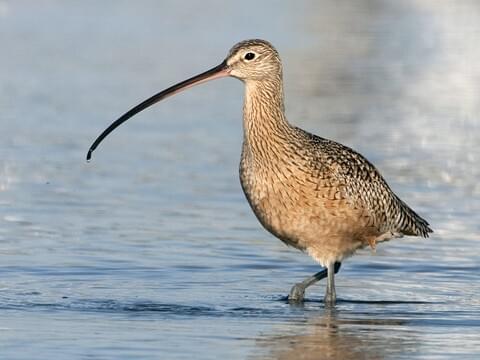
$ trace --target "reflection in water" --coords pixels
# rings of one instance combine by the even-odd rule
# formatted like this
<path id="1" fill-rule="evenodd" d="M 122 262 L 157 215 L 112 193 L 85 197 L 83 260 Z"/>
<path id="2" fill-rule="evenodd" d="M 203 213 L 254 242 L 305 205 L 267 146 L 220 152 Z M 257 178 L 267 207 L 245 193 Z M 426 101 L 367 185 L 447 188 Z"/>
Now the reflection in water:
<path id="1" fill-rule="evenodd" d="M 389 327 L 398 327 L 404 325 L 405 321 L 397 319 L 382 319 L 370 317 L 364 318 L 346 318 L 336 311 L 325 309 L 324 313 L 303 323 L 290 324 L 289 329 L 281 329 L 280 334 L 263 336 L 257 341 L 258 351 L 254 358 L 268 358 L 281 360 L 310 359 L 341 359 L 345 360 L 370 359 L 383 359 L 394 354 L 405 354 L 413 349 L 408 347 L 415 342 L 412 333 L 405 333 L 405 336 L 400 337 L 397 330 L 395 335 L 389 332 Z"/>

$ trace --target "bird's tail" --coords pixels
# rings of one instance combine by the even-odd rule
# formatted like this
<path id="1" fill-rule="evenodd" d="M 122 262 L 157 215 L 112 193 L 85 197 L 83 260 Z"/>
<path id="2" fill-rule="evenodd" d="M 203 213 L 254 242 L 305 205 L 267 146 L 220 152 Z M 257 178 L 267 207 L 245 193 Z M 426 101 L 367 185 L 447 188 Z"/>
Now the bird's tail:
<path id="1" fill-rule="evenodd" d="M 397 225 L 400 232 L 406 235 L 429 237 L 429 233 L 432 233 L 433 231 L 430 227 L 428 222 L 420 216 L 398 197 L 396 197 L 400 208 L 399 214 L 397 220 Z"/>

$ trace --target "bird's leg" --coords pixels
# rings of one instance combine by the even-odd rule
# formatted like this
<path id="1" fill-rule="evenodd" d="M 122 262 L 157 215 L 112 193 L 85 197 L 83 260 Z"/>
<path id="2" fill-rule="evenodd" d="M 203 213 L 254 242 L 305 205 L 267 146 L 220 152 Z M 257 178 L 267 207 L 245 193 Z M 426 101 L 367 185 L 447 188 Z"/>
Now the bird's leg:
<path id="1" fill-rule="evenodd" d="M 326 277 L 328 272 L 327 269 L 324 269 L 319 272 L 301 282 L 296 284 L 292 287 L 288 297 L 289 302 L 303 302 L 304 299 L 305 289 L 310 286 L 317 282 Z"/>
<path id="2" fill-rule="evenodd" d="M 312 285 L 328 276 L 328 268 L 326 268 L 309 277 L 303 281 L 294 285 L 291 290 L 288 297 L 289 302 L 303 302 L 306 288 Z M 339 261 L 334 264 L 334 271 L 335 273 L 339 271 L 341 264 Z"/>
<path id="3" fill-rule="evenodd" d="M 327 267 L 328 278 L 327 283 L 326 293 L 325 295 L 324 302 L 325 306 L 330 307 L 334 306 L 336 301 L 336 296 L 334 280 L 334 276 L 337 271 L 336 267 L 334 263 L 330 263 Z"/>

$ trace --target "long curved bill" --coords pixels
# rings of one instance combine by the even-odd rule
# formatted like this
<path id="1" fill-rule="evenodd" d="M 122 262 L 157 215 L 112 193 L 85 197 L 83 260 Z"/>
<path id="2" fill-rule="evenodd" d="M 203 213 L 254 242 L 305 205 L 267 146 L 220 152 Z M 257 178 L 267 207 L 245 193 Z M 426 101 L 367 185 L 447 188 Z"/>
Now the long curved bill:
<path id="1" fill-rule="evenodd" d="M 134 107 L 128 111 L 115 121 L 98 136 L 89 149 L 86 157 L 87 161 L 90 161 L 93 152 L 104 139 L 114 130 L 123 123 L 138 113 L 156 103 L 164 99 L 180 92 L 194 86 L 214 79 L 229 76 L 229 71 L 226 62 L 224 60 L 221 64 L 209 70 L 172 86 L 156 94 Z"/>

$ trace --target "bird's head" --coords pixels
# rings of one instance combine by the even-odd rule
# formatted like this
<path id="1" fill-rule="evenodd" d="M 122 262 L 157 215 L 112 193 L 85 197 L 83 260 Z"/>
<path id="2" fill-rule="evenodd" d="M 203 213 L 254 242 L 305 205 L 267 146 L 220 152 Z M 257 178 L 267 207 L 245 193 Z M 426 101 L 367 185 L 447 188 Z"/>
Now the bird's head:
<path id="1" fill-rule="evenodd" d="M 230 75 L 243 81 L 260 81 L 267 80 L 281 76 L 282 70 L 281 62 L 277 50 L 268 42 L 263 40 L 255 39 L 240 42 L 233 47 L 225 60 L 226 66 Z"/>

